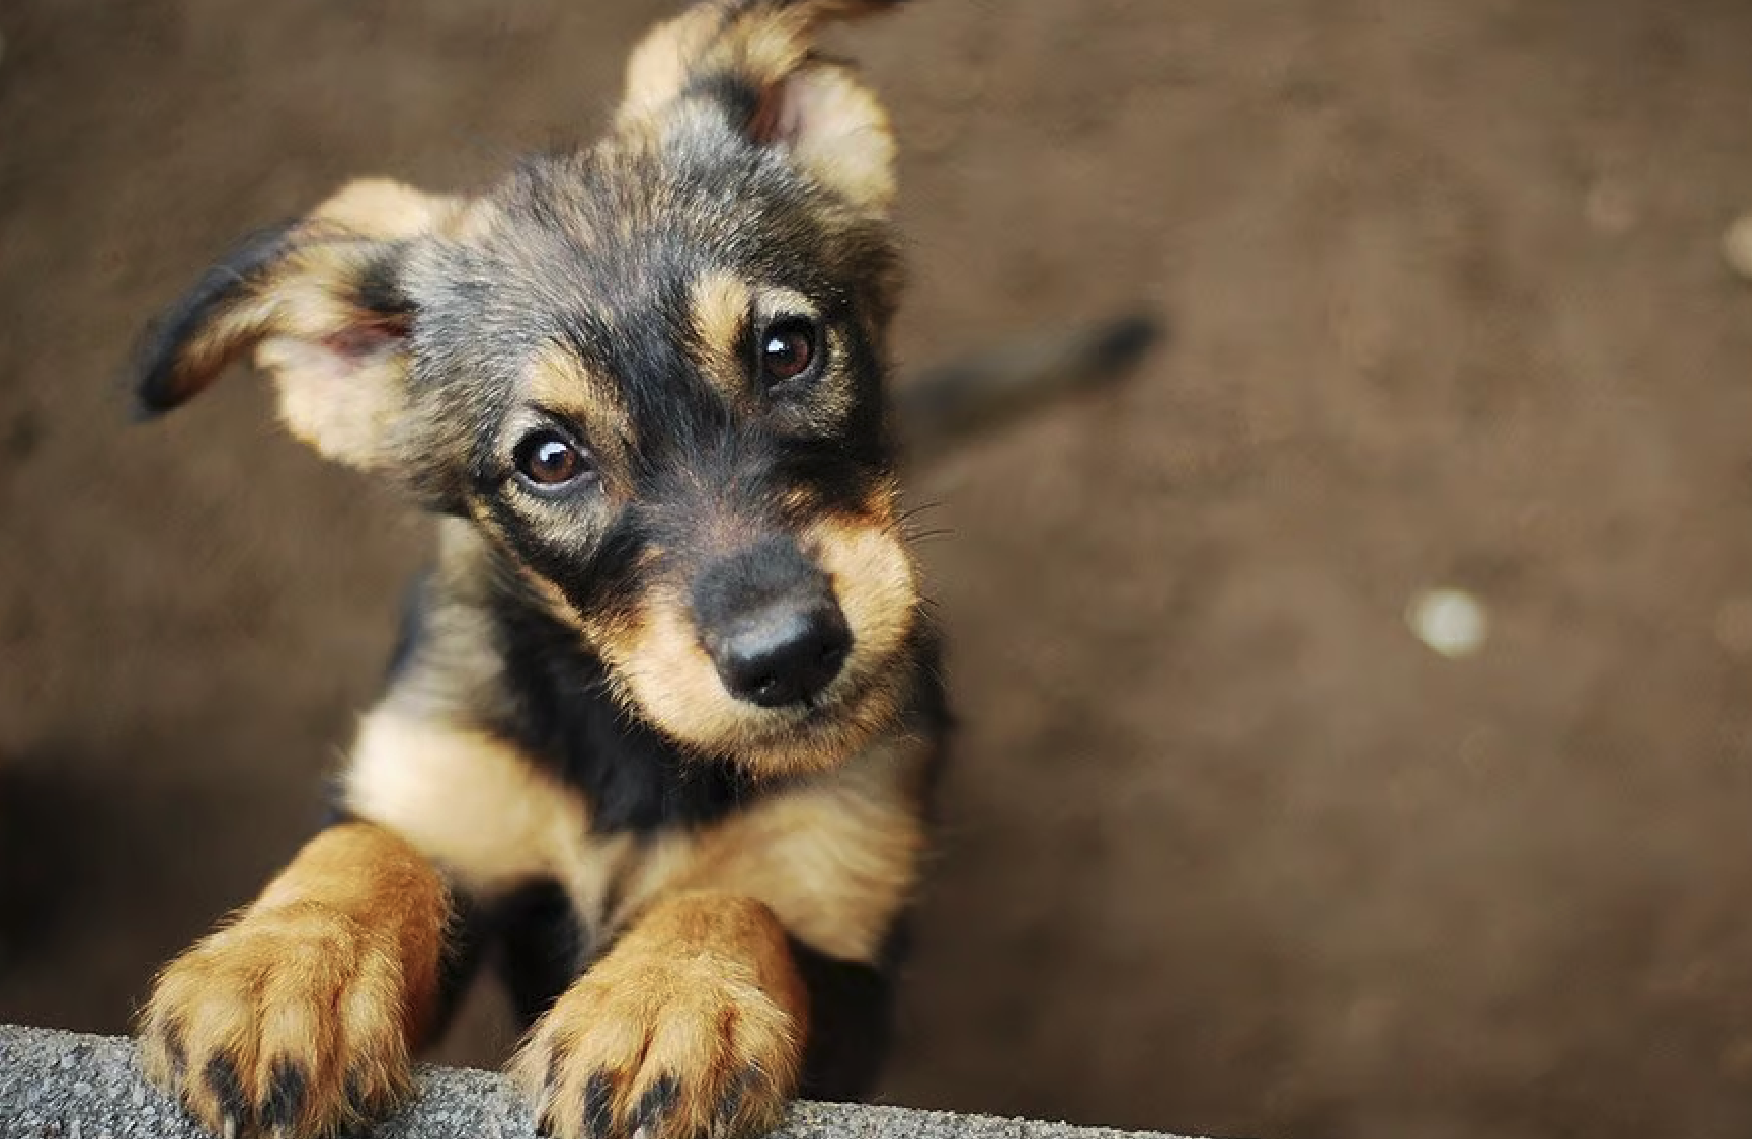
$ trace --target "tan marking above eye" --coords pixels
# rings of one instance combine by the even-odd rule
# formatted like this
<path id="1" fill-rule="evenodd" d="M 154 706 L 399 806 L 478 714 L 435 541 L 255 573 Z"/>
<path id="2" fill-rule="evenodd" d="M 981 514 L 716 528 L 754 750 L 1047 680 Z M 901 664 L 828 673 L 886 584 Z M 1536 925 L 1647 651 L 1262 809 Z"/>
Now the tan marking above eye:
<path id="1" fill-rule="evenodd" d="M 573 354 L 555 343 L 541 349 L 527 370 L 521 396 L 548 413 L 568 421 L 586 436 L 578 440 L 588 446 L 591 460 L 605 475 L 612 476 L 624 473 L 626 457 L 636 442 L 632 418 L 616 385 L 591 371 Z M 512 442 L 540 423 L 533 421 L 524 424 Z"/>
<path id="2" fill-rule="evenodd" d="M 757 286 L 720 270 L 700 277 L 692 286 L 690 299 L 693 328 L 704 348 L 701 363 L 715 387 L 735 405 L 751 412 L 759 405 L 754 391 L 821 369 L 823 355 L 829 351 L 829 335 L 813 302 L 792 289 Z M 775 356 L 768 342 L 776 338 L 784 343 Z"/>
<path id="3" fill-rule="evenodd" d="M 746 367 L 745 340 L 747 326 L 753 306 L 753 290 L 748 283 L 728 273 L 713 271 L 694 281 L 690 300 L 694 329 L 706 351 L 709 367 L 722 388 L 738 392 L 741 388 L 740 378 Z"/>

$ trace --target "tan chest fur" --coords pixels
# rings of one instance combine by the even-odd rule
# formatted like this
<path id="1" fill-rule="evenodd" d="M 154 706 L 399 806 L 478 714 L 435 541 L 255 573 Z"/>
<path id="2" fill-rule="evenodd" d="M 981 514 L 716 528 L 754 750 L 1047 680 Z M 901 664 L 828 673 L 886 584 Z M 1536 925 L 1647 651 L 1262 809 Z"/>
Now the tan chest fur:
<path id="1" fill-rule="evenodd" d="M 791 933 L 825 953 L 850 960 L 874 960 L 891 919 L 910 897 L 925 839 L 915 803 L 930 743 L 900 736 L 880 740 L 838 769 L 763 798 L 707 827 L 670 829 L 641 837 L 592 833 L 589 804 L 509 745 L 484 733 L 417 717 L 385 706 L 365 717 L 342 781 L 344 803 L 354 814 L 392 829 L 444 868 L 470 893 L 489 900 L 525 883 L 545 879 L 558 881 L 595 937 L 611 936 L 660 893 L 692 889 L 731 890 L 769 905 Z"/>

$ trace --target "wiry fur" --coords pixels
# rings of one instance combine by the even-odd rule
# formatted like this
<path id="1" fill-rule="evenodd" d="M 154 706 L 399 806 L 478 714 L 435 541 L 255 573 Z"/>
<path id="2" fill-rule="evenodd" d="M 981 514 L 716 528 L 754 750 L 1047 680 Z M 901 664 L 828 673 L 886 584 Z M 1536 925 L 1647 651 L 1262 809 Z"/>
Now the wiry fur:
<path id="1" fill-rule="evenodd" d="M 251 238 L 193 288 L 143 342 L 136 389 L 146 412 L 178 406 L 246 355 L 274 379 L 288 428 L 329 457 L 402 484 L 441 519 L 436 560 L 415 589 L 386 693 L 364 721 L 337 784 L 336 827 L 317 837 L 252 907 L 165 970 L 141 1019 L 153 1075 L 212 1131 L 316 1137 L 380 1111 L 408 1089 L 407 1063 L 482 953 L 497 957 L 532 1030 L 516 1061 L 546 1131 L 565 1136 L 737 1134 L 771 1125 L 798 1091 L 854 1097 L 871 1077 L 886 1014 L 885 966 L 919 872 L 926 798 L 947 722 L 933 644 L 899 515 L 884 361 L 900 277 L 890 222 L 894 146 L 882 108 L 849 68 L 815 56 L 810 37 L 820 21 L 897 6 L 895 0 L 722 0 L 700 4 L 656 29 L 632 56 L 625 99 L 608 136 L 588 149 L 531 156 L 483 195 L 442 198 L 385 180 L 354 182 L 306 218 Z M 833 666 L 802 696 L 766 698 L 730 679 L 725 648 L 765 606 L 802 606 Z M 557 489 L 530 481 L 525 448 L 555 436 L 589 459 L 588 477 Z M 762 368 L 764 338 L 786 324 L 813 330 L 808 373 L 772 379 Z"/>

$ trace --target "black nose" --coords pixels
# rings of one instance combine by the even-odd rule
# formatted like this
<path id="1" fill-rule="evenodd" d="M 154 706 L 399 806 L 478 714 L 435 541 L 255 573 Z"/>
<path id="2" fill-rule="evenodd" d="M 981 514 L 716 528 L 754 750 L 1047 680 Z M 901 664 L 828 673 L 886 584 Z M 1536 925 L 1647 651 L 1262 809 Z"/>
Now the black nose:
<path id="1" fill-rule="evenodd" d="M 771 708 L 807 702 L 825 689 L 839 673 L 851 646 L 851 635 L 837 606 L 815 604 L 806 606 L 780 603 L 738 621 L 728 635 L 721 638 L 715 660 L 722 680 L 733 695 L 760 706 Z"/>
<path id="2" fill-rule="evenodd" d="M 737 698 L 769 709 L 808 702 L 827 688 L 838 675 L 852 647 L 853 637 L 837 604 L 828 578 L 787 538 L 770 538 L 704 567 L 693 589 L 694 616 L 703 642 L 727 690 Z"/>

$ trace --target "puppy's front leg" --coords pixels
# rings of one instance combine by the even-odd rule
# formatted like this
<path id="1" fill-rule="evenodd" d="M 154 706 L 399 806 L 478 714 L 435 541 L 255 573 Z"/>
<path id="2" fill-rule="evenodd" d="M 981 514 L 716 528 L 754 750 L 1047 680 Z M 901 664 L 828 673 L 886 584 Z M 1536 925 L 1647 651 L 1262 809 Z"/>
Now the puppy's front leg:
<path id="1" fill-rule="evenodd" d="M 658 899 L 611 950 L 574 983 L 535 1029 L 514 1064 L 514 1073 L 536 1099 L 542 1132 L 567 1138 L 616 1139 L 637 1134 L 650 1138 L 752 1134 L 777 1125 L 797 1087 L 808 1014 L 806 992 L 778 918 L 766 904 L 728 891 L 698 890 Z"/>
<path id="2" fill-rule="evenodd" d="M 260 1133 L 294 1137 L 322 1135 L 381 1114 L 410 1090 L 409 1056 L 435 1015 L 442 943 L 451 914 L 449 892 L 437 871 L 402 839 L 379 826 L 353 821 L 319 834 L 236 920 L 195 945 L 165 969 L 141 1018 L 145 1070 L 209 1130 L 227 1136 Z"/>

